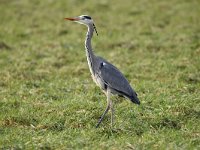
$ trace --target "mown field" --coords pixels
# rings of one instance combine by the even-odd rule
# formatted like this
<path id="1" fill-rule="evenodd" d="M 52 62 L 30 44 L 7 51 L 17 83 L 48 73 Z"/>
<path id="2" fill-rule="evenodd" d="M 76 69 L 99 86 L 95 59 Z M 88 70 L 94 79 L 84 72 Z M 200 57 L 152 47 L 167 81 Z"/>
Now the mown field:
<path id="1" fill-rule="evenodd" d="M 149 149 L 200 149 L 200 16 L 200 0 L 171 0 L 167 1 L 157 0 L 118 0 L 112 1 L 104 0 L 100 1 L 62 0 L 58 1 L 48 0 L 0 0 L 0 149 Z M 93 16 L 99 35 L 92 38 L 95 53 L 115 64 L 124 74 L 137 92 L 141 102 L 140 106 L 134 105 L 128 100 L 122 98 L 112 97 L 115 105 L 115 125 L 110 127 L 110 113 L 107 114 L 105 119 L 98 129 L 94 127 L 106 106 L 106 97 L 93 82 L 87 65 L 84 47 L 84 40 L 86 32 L 86 27 L 72 22 L 67 22 L 62 18 L 78 16 L 82 14 Z"/>

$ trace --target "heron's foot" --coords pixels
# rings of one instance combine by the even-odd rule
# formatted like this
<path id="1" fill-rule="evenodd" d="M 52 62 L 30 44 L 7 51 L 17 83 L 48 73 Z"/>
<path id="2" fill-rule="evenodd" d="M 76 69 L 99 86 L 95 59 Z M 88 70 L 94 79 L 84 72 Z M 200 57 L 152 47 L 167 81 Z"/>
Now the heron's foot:
<path id="1" fill-rule="evenodd" d="M 98 121 L 98 125 L 97 123 L 96 128 L 98 128 L 100 124 Z"/>
<path id="2" fill-rule="evenodd" d="M 105 116 L 105 115 L 108 111 L 110 109 L 110 105 L 108 105 L 106 109 L 99 120 L 96 126 L 96 128 L 98 128 L 100 124 Z"/>
<path id="3" fill-rule="evenodd" d="M 102 117 L 101 117 L 98 122 L 96 126 L 96 128 L 98 128 L 103 119 Z"/>

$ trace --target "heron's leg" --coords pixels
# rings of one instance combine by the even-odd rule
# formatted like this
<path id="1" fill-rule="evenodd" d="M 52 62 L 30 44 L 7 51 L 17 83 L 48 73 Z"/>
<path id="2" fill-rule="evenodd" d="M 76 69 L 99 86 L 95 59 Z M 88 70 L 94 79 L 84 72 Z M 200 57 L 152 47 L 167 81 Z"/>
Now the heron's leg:
<path id="1" fill-rule="evenodd" d="M 96 126 L 96 128 L 99 126 L 103 119 L 105 115 L 108 111 L 110 108 L 110 91 L 111 90 L 107 89 L 107 94 L 106 92 L 107 98 L 107 106 L 104 112 L 98 122 Z"/>
<path id="2" fill-rule="evenodd" d="M 110 100 L 110 104 L 111 114 L 111 128 L 113 126 L 114 120 L 114 111 L 113 104 L 112 100 Z"/>

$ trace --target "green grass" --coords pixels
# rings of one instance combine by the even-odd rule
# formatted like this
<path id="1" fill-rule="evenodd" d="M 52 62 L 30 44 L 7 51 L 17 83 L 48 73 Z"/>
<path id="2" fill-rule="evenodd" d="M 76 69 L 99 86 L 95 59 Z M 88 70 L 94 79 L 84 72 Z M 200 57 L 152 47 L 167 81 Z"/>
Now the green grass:
<path id="1" fill-rule="evenodd" d="M 0 7 L 0 136 L 0 148 L 5 149 L 186 149 L 200 149 L 200 19 L 199 15 L 200 9 L 200 0 L 172 0 L 168 1 L 154 0 L 125 0 L 107 1 L 109 0 L 96 1 L 90 0 L 86 1 L 63 0 L 58 1 L 44 0 L 25 0 L 15 1 L 0 0 Z M 106 98 L 92 80 L 88 68 L 84 48 L 84 42 L 86 27 L 75 23 L 64 21 L 63 17 L 74 17 L 83 14 L 91 15 L 95 21 L 99 34 L 93 38 L 93 45 L 95 53 L 107 59 L 114 64 L 123 72 L 137 92 L 141 101 L 141 106 L 133 105 L 129 100 L 113 97 L 115 106 L 115 125 L 111 129 L 110 122 L 110 112 L 97 130 L 95 126 L 106 105 Z"/>

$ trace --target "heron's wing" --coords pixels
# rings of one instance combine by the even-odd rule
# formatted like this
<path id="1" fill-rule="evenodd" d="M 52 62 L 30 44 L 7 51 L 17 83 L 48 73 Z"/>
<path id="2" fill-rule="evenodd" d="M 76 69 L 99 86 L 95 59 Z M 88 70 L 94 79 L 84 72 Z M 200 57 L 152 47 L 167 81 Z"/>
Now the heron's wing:
<path id="1" fill-rule="evenodd" d="M 105 83 L 107 85 L 120 93 L 121 93 L 128 97 L 136 94 L 133 90 L 128 82 L 122 73 L 114 66 L 108 62 L 101 58 L 102 61 L 100 62 L 98 71 L 99 75 Z"/>

